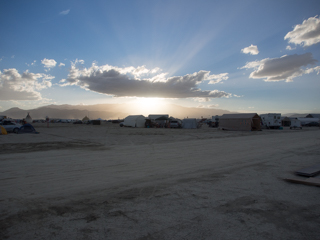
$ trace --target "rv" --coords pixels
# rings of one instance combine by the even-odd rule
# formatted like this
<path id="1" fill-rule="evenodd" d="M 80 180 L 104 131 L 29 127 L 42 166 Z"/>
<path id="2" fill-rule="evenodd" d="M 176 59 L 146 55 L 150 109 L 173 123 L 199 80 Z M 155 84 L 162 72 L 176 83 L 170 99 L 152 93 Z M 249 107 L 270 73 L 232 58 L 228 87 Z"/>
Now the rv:
<path id="1" fill-rule="evenodd" d="M 270 113 L 266 114 L 262 114 L 260 115 L 262 124 L 262 126 L 268 129 L 279 129 L 281 126 L 281 114 L 279 113 Z"/>

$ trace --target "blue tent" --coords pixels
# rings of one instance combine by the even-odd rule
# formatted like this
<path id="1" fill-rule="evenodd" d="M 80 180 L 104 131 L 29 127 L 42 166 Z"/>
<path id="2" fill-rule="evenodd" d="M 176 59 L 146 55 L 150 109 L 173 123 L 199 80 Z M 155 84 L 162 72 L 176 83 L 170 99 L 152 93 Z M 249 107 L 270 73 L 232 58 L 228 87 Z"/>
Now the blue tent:
<path id="1" fill-rule="evenodd" d="M 26 124 L 22 126 L 21 126 L 19 130 L 18 129 L 18 134 L 31 133 L 37 134 L 40 133 L 36 131 L 34 127 L 30 124 Z"/>

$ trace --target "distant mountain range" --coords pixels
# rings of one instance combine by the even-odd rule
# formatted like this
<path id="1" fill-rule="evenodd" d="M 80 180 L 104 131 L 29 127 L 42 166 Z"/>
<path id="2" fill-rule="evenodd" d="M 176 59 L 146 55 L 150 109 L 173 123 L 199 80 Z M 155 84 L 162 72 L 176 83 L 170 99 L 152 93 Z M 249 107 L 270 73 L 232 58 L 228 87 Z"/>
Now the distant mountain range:
<path id="1" fill-rule="evenodd" d="M 32 119 L 43 119 L 47 116 L 52 119 L 82 119 L 86 116 L 91 119 L 95 119 L 99 118 L 104 119 L 122 119 L 129 115 L 142 115 L 147 116 L 150 114 L 168 114 L 173 117 L 182 119 L 187 117 L 192 118 L 210 118 L 216 115 L 222 116 L 220 115 L 236 112 L 231 112 L 227 110 L 202 108 L 191 108 L 170 104 L 165 105 L 165 111 L 157 112 L 151 112 L 147 114 L 135 111 L 135 105 L 131 104 L 107 104 L 85 105 L 50 105 L 33 109 L 26 110 L 18 108 L 12 108 L 0 113 L 0 117 L 2 115 L 15 119 L 22 119 L 26 117 L 29 112 Z M 287 114 L 282 114 L 282 116 L 293 117 L 304 117 L 308 114 L 289 113 Z"/>
<path id="2" fill-rule="evenodd" d="M 60 119 L 81 119 L 87 116 L 91 119 L 95 119 L 99 118 L 104 119 L 122 119 L 129 115 L 138 115 L 142 114 L 138 112 L 134 112 L 134 106 L 131 104 L 107 104 L 85 105 L 69 105 L 50 105 L 33 109 L 26 110 L 18 108 L 12 108 L 0 113 L 0 115 L 4 115 L 11 118 L 16 119 L 21 119 L 26 117 L 29 112 L 30 116 L 34 119 L 43 119 L 47 116 L 51 119 L 57 118 Z M 192 118 L 208 118 L 216 115 L 220 115 L 224 114 L 231 113 L 230 111 L 219 109 L 197 108 L 189 108 L 171 104 L 165 106 L 166 112 L 151 112 L 148 114 L 168 114 L 173 117 L 182 119 L 187 117 Z M 147 116 L 145 113 L 141 115 Z"/>

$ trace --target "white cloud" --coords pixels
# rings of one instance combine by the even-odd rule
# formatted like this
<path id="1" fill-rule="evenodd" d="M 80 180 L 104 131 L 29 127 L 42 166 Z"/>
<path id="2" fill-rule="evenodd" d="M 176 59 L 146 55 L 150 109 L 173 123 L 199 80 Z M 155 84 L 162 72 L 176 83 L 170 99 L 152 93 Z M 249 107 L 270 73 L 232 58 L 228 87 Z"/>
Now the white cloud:
<path id="1" fill-rule="evenodd" d="M 297 48 L 292 48 L 289 44 L 286 48 L 286 50 L 293 50 Z"/>
<path id="2" fill-rule="evenodd" d="M 219 106 L 218 104 L 213 104 L 211 105 L 200 105 L 196 107 L 198 108 L 215 108 Z"/>
<path id="3" fill-rule="evenodd" d="M 219 107 L 219 104 L 212 104 L 207 106 L 210 108 L 214 108 Z"/>
<path id="4" fill-rule="evenodd" d="M 2 73 L 0 70 L 0 101 L 17 100 L 38 100 L 42 99 L 41 95 L 39 91 L 43 89 L 51 87 L 52 85 L 51 81 L 54 77 L 49 75 L 38 73 L 31 73 L 27 71 L 21 74 L 14 68 L 10 69 L 5 69 Z"/>
<path id="5" fill-rule="evenodd" d="M 15 57 L 15 55 L 12 55 L 11 58 L 14 59 Z"/>
<path id="6" fill-rule="evenodd" d="M 258 48 L 256 45 L 252 45 L 252 43 L 250 46 L 242 49 L 241 48 L 241 52 L 246 54 L 257 55 L 259 53 Z"/>
<path id="7" fill-rule="evenodd" d="M 165 73 L 160 73 L 156 75 L 149 79 L 151 82 L 165 82 L 167 81 L 167 77 L 165 77 L 169 74 Z M 153 73 L 152 70 L 151 73 Z"/>
<path id="8" fill-rule="evenodd" d="M 224 80 L 226 80 L 230 77 L 228 77 L 228 73 L 222 73 L 220 74 L 216 74 L 218 75 L 212 74 L 213 75 L 208 75 L 207 80 L 209 80 L 209 84 L 215 84 L 220 82 Z"/>
<path id="9" fill-rule="evenodd" d="M 104 94 L 111 95 L 118 97 L 149 97 L 172 98 L 213 98 L 230 97 L 231 94 L 221 91 L 216 90 L 210 91 L 203 91 L 197 86 L 202 82 L 216 78 L 216 80 L 226 78 L 226 76 L 214 75 L 210 75 L 210 71 L 201 71 L 183 76 L 177 76 L 166 78 L 166 74 L 160 73 L 154 77 L 152 73 L 160 71 L 157 69 L 148 70 L 144 65 L 136 68 L 132 67 L 121 68 L 108 65 L 97 66 L 94 62 L 90 68 L 78 68 L 76 65 L 77 61 L 76 61 L 71 64 L 71 68 L 67 79 L 60 80 L 61 86 L 73 85 L 77 85 L 85 89 Z M 148 75 L 149 76 L 142 79 L 138 78 L 144 75 Z"/>
<path id="10" fill-rule="evenodd" d="M 320 71 L 320 66 L 317 66 L 317 67 L 307 69 L 303 72 L 306 74 L 309 74 L 313 72 L 317 72 L 317 75 L 319 75 Z"/>
<path id="11" fill-rule="evenodd" d="M 34 66 L 36 62 L 36 61 L 35 59 L 31 64 L 25 63 L 27 66 L 31 66 L 29 65 Z"/>
<path id="12" fill-rule="evenodd" d="M 41 62 L 44 66 L 44 67 L 49 69 L 55 67 L 57 63 L 54 59 L 49 59 L 43 58 L 45 59 L 41 60 Z"/>
<path id="13" fill-rule="evenodd" d="M 64 63 L 60 63 L 59 66 L 60 67 L 65 66 L 65 64 Z"/>
<path id="14" fill-rule="evenodd" d="M 293 78 L 316 71 L 319 71 L 319 67 L 312 68 L 308 69 L 302 69 L 302 67 L 305 67 L 310 64 L 314 64 L 318 61 L 313 58 L 311 53 L 306 53 L 301 55 L 293 54 L 295 55 L 287 55 L 277 58 L 271 59 L 267 58 L 260 61 L 249 62 L 244 66 L 240 69 L 247 68 L 245 69 L 254 68 L 254 71 L 250 74 L 250 78 L 259 79 L 264 79 L 264 81 L 278 81 L 285 80 L 289 82 L 293 80 Z"/>
<path id="15" fill-rule="evenodd" d="M 299 24 L 294 27 L 293 31 L 287 33 L 285 37 L 283 38 L 286 40 L 288 39 L 290 44 L 291 43 L 298 45 L 301 45 L 305 47 L 307 47 L 320 42 L 320 19 L 315 16 L 303 21 L 303 23 Z"/>
<path id="16" fill-rule="evenodd" d="M 199 102 L 207 102 L 211 100 L 208 98 L 193 98 L 194 101 Z"/>
<path id="17" fill-rule="evenodd" d="M 62 11 L 58 14 L 63 15 L 67 15 L 70 11 L 70 9 Z"/>

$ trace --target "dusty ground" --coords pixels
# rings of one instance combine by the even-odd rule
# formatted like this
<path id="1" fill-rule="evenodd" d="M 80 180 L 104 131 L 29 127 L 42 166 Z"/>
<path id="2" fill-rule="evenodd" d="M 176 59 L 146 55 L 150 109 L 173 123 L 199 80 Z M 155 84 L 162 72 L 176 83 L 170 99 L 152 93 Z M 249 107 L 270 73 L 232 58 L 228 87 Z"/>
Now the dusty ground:
<path id="1" fill-rule="evenodd" d="M 0 137 L 0 239 L 320 239 L 320 188 L 284 182 L 283 178 L 294 176 L 294 171 L 320 162 L 320 130 L 316 128 L 308 128 L 301 130 L 267 130 L 259 132 L 227 132 L 209 128 L 191 130 L 179 129 L 143 129 L 121 128 L 116 124 L 105 124 L 101 126 L 95 126 L 63 124 L 53 124 L 48 128 L 42 124 L 34 124 L 40 135 L 10 134 Z"/>

